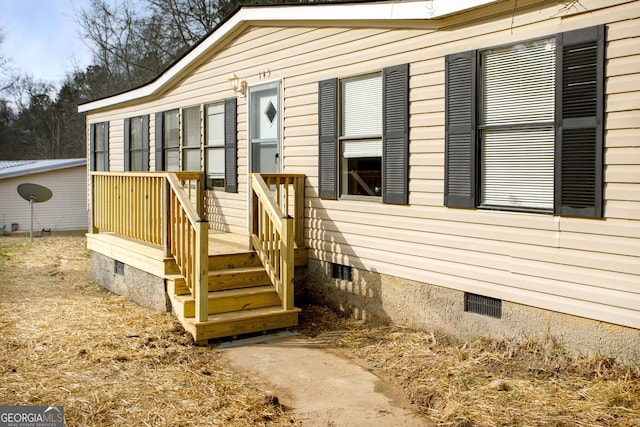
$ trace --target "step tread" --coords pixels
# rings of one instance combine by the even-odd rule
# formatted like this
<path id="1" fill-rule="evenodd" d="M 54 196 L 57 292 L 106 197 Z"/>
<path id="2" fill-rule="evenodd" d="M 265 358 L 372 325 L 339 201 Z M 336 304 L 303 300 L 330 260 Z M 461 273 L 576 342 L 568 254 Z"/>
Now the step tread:
<path id="1" fill-rule="evenodd" d="M 188 323 L 195 325 L 212 325 L 244 320 L 290 314 L 294 313 L 298 313 L 302 310 L 298 308 L 294 308 L 291 310 L 285 310 L 280 306 L 272 306 L 270 307 L 258 308 L 240 311 L 215 314 L 209 314 L 207 322 L 196 322 L 194 317 L 185 319 Z"/>
<path id="2" fill-rule="evenodd" d="M 272 285 L 264 285 L 260 286 L 214 291 L 209 291 L 208 296 L 209 300 L 213 300 L 217 299 L 250 296 L 275 292 L 275 287 Z M 176 301 L 183 303 L 190 301 L 194 301 L 195 298 L 191 294 L 187 295 L 176 295 L 175 297 Z"/>
<path id="3" fill-rule="evenodd" d="M 265 267 L 240 267 L 221 270 L 209 271 L 208 278 L 208 291 L 217 291 L 248 288 L 261 286 L 270 284 L 270 280 L 264 268 Z M 180 276 L 165 277 L 176 285 L 174 290 L 177 295 L 186 295 L 190 294 L 190 290 L 186 286 L 184 278 Z"/>
<path id="4" fill-rule="evenodd" d="M 208 272 L 209 277 L 219 277 L 227 275 L 231 275 L 246 274 L 261 272 L 265 270 L 261 264 L 260 266 L 241 267 L 227 268 L 223 269 L 211 270 Z"/>

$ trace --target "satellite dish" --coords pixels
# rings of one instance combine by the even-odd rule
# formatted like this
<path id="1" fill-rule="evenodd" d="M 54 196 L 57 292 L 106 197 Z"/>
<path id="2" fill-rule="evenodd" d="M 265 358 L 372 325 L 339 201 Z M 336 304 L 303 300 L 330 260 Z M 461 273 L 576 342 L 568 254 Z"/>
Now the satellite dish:
<path id="1" fill-rule="evenodd" d="M 18 186 L 17 190 L 21 197 L 26 200 L 31 202 L 32 201 L 37 203 L 42 202 L 48 201 L 52 196 L 52 192 L 47 188 L 43 186 L 37 184 L 27 183 L 23 183 Z"/>
<path id="2" fill-rule="evenodd" d="M 18 185 L 17 190 L 20 196 L 24 199 L 29 202 L 30 206 L 31 215 L 30 230 L 30 241 L 34 240 L 33 239 L 33 203 L 37 203 L 44 202 L 48 201 L 52 196 L 52 192 L 47 188 L 38 184 L 26 183 Z"/>

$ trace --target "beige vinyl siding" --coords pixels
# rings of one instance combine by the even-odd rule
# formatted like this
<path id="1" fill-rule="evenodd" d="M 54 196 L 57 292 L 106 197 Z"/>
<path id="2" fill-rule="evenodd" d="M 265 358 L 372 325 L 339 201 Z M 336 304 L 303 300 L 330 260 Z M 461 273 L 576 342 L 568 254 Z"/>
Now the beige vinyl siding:
<path id="1" fill-rule="evenodd" d="M 7 224 L 7 231 L 11 231 L 11 223 L 19 223 L 19 233 L 29 233 L 31 219 L 29 202 L 21 198 L 17 191 L 17 187 L 23 183 L 31 183 L 47 187 L 52 193 L 52 198 L 46 202 L 34 203 L 33 209 L 34 215 L 33 229 L 35 236 L 39 236 L 42 228 L 50 228 L 54 234 L 56 231 L 87 230 L 88 224 L 88 219 L 86 199 L 86 166 L 79 166 L 70 168 L 32 174 L 0 180 L 0 225 Z"/>
<path id="2" fill-rule="evenodd" d="M 638 138 L 627 131 L 638 127 L 637 89 L 628 79 L 639 80 L 636 57 L 609 61 L 614 68 L 607 70 L 609 80 L 622 92 L 618 94 L 608 86 L 607 130 L 619 142 L 606 146 L 606 221 L 587 220 L 540 215 L 443 209 L 444 140 L 444 54 L 531 38 L 599 23 L 597 16 L 580 15 L 562 22 L 536 24 L 536 20 L 552 15 L 548 9 L 515 16 L 511 35 L 511 16 L 477 27 L 460 29 L 464 36 L 476 39 L 439 46 L 439 35 L 432 39 L 434 47 L 422 49 L 427 58 L 411 65 L 411 108 L 410 207 L 395 207 L 362 203 L 310 200 L 308 213 L 309 245 L 314 249 L 313 256 L 387 274 L 482 294 L 636 327 L 640 326 L 639 250 L 640 214 L 636 208 L 638 193 L 631 193 L 639 184 Z M 609 52 L 631 53 L 631 44 L 626 38 L 616 40 L 616 21 L 610 22 Z M 627 23 L 628 11 L 616 7 L 625 37 L 637 37 L 640 26 L 637 19 Z M 620 195 L 618 200 L 608 194 L 610 189 Z M 475 33 L 484 28 L 487 34 Z M 457 35 L 445 34 L 453 40 Z M 518 24 L 527 24 L 521 31 Z M 617 50 L 616 43 L 625 45 Z"/>
<path id="3" fill-rule="evenodd" d="M 613 1 L 582 0 L 589 13 L 558 14 L 559 4 L 513 9 L 513 4 L 500 3 L 439 22 L 447 28 L 439 31 L 417 28 L 352 27 L 276 25 L 247 27 L 225 45 L 210 53 L 185 77 L 155 100 L 89 114 L 89 122 L 109 120 L 112 170 L 122 170 L 122 122 L 125 117 L 214 102 L 233 95 L 227 78 L 234 72 L 251 86 L 273 81 L 282 81 L 284 139 L 281 154 L 284 173 L 306 173 L 305 235 L 311 258 L 351 265 L 371 271 L 633 327 L 640 327 L 640 137 L 640 82 L 640 0 L 618 5 Z M 605 220 L 557 217 L 550 215 L 445 208 L 443 204 L 444 172 L 444 86 L 446 54 L 522 41 L 604 23 L 608 24 L 606 129 L 604 178 Z M 394 206 L 374 202 L 318 200 L 318 146 L 317 89 L 319 80 L 359 75 L 410 62 L 410 145 L 409 206 Z M 238 100 L 238 194 L 212 190 L 208 216 L 214 228 L 246 233 L 247 185 L 247 99 L 241 96 Z M 151 153 L 155 144 L 152 126 Z"/>

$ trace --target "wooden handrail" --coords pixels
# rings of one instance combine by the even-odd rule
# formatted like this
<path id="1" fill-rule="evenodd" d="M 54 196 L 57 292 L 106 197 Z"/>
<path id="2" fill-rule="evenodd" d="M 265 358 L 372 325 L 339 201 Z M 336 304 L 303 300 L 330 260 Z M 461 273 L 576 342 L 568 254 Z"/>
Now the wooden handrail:
<path id="1" fill-rule="evenodd" d="M 131 238 L 164 247 L 165 256 L 173 256 L 184 278 L 196 301 L 196 317 L 198 321 L 206 321 L 208 316 L 208 222 L 203 218 L 202 181 L 202 173 L 194 172 L 90 172 L 93 181 L 92 194 L 92 221 L 91 232 L 96 233 L 100 230 L 116 233 Z"/>
<path id="2" fill-rule="evenodd" d="M 305 186 L 304 182 L 305 178 L 305 174 L 260 174 L 269 190 L 274 187 L 273 195 L 276 204 L 280 207 L 285 215 L 294 216 L 294 240 L 297 247 L 304 247 L 304 194 Z"/>
<path id="3" fill-rule="evenodd" d="M 196 320 L 200 322 L 206 321 L 208 317 L 208 221 L 202 218 L 192 203 L 188 193 L 176 175 L 170 173 L 165 177 L 168 183 L 169 229 L 169 248 L 195 300 Z"/>
<path id="4" fill-rule="evenodd" d="M 283 309 L 290 310 L 294 307 L 293 288 L 296 224 L 296 219 L 289 214 L 294 212 L 301 216 L 300 204 L 296 202 L 296 197 L 302 197 L 301 190 L 295 185 L 296 180 L 301 180 L 303 189 L 304 176 L 269 175 L 251 174 L 252 206 L 251 231 L 251 244 L 261 260 L 282 301 Z M 288 189 L 289 185 L 294 185 L 294 191 L 290 193 Z M 271 186 L 275 186 L 274 190 L 275 198 L 271 191 Z M 300 227 L 297 234 L 302 234 Z"/>

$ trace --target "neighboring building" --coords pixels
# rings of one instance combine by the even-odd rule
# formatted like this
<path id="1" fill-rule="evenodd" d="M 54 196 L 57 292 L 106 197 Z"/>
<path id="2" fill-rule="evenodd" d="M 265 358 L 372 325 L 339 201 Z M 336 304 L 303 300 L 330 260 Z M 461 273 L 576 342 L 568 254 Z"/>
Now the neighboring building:
<path id="1" fill-rule="evenodd" d="M 361 318 L 380 319 L 415 328 L 442 330 L 457 336 L 534 337 L 551 334 L 572 349 L 638 358 L 640 347 L 640 1 L 582 0 L 566 7 L 567 2 L 526 0 L 363 2 L 241 8 L 155 80 L 134 90 L 81 105 L 79 111 L 86 112 L 91 170 L 126 171 L 199 170 L 206 175 L 205 209 L 210 228 L 248 235 L 250 172 L 305 174 L 304 235 L 309 261 L 303 296 Z"/>
<path id="2" fill-rule="evenodd" d="M 6 161 L 0 161 L 0 226 L 5 234 L 30 233 L 31 215 L 30 204 L 18 194 L 17 188 L 20 184 L 27 183 L 36 184 L 48 188 L 52 193 L 51 199 L 42 203 L 34 203 L 33 210 L 34 214 L 33 227 L 34 235 L 39 236 L 44 228 L 48 234 L 63 231 L 86 231 L 88 226 L 87 213 L 87 177 L 86 158 L 76 159 Z"/>

